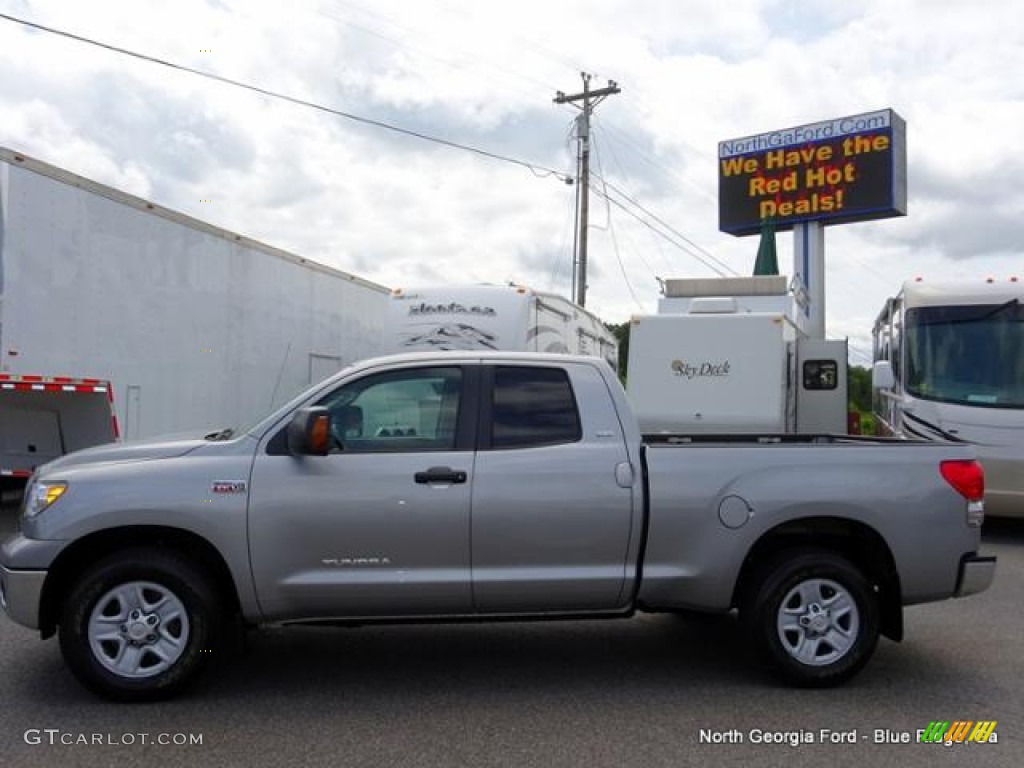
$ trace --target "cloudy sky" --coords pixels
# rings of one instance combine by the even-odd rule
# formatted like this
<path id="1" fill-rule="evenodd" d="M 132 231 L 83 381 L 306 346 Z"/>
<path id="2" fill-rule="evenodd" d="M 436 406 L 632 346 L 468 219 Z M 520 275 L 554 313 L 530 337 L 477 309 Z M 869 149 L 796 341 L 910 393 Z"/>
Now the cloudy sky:
<path id="1" fill-rule="evenodd" d="M 354 115 L 523 162 L 518 164 L 431 142 L 0 20 L 0 144 L 254 238 L 392 287 L 451 282 L 517 282 L 569 295 L 572 264 L 574 191 L 557 174 L 575 173 L 574 107 L 552 103 L 557 91 L 578 92 L 581 70 L 594 74 L 593 88 L 616 80 L 622 92 L 605 100 L 595 112 L 588 307 L 611 322 L 656 309 L 659 278 L 751 273 L 758 238 L 737 238 L 718 231 L 717 144 L 723 140 L 890 107 L 907 122 L 909 216 L 831 227 L 826 234 L 828 335 L 851 338 L 853 362 L 866 363 L 870 327 L 883 301 L 908 277 L 975 279 L 1024 274 L 1024 150 L 1024 11 L 1012 0 L 862 0 L 854 4 L 822 0 L 292 0 L 286 4 L 260 0 L 0 1 L 1 13 Z M 779 235 L 780 271 L 792 272 L 792 237 Z"/>

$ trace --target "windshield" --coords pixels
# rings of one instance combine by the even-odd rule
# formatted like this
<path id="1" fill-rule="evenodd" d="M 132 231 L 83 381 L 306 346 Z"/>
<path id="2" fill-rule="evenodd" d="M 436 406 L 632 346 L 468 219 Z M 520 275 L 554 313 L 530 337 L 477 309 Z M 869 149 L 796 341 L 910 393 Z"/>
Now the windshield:
<path id="1" fill-rule="evenodd" d="M 908 310 L 906 314 L 906 386 L 909 393 L 920 398 L 980 407 L 1024 408 L 1024 308 L 1017 299 L 1005 303 L 982 306 L 927 307 Z"/>

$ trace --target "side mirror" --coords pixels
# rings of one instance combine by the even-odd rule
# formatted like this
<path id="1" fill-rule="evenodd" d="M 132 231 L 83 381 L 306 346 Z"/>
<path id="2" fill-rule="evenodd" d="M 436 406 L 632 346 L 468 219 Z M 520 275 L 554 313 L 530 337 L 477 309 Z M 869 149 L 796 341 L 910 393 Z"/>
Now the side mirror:
<path id="1" fill-rule="evenodd" d="M 330 431 L 330 418 L 328 408 L 321 406 L 315 406 L 301 409 L 295 413 L 287 429 L 288 446 L 289 452 L 293 455 L 313 455 L 324 456 L 328 454 L 331 440 Z"/>
<path id="2" fill-rule="evenodd" d="M 895 377 L 892 368 L 891 363 L 887 361 L 877 361 L 872 367 L 872 387 L 875 389 L 892 389 L 895 385 Z"/>

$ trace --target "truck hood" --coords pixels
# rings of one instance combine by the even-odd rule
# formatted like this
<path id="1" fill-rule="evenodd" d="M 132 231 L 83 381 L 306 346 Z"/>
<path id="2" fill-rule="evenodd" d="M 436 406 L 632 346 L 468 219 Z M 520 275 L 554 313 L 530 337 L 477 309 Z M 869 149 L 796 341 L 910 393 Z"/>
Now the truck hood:
<path id="1" fill-rule="evenodd" d="M 87 464 L 162 459 L 181 456 L 209 442 L 205 438 L 192 436 L 188 437 L 172 436 L 146 441 L 102 445 L 73 452 L 50 462 L 40 469 L 41 474 Z"/>

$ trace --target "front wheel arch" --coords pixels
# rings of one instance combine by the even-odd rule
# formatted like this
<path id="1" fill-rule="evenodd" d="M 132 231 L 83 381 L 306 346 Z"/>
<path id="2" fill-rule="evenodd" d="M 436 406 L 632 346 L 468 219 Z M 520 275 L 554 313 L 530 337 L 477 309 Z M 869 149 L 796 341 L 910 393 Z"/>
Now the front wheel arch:
<path id="1" fill-rule="evenodd" d="M 167 526 L 142 525 L 104 529 L 75 540 L 62 551 L 49 569 L 40 602 L 39 628 L 43 640 L 56 634 L 65 601 L 84 573 L 100 560 L 128 549 L 149 548 L 187 559 L 204 572 L 215 586 L 224 611 L 235 618 L 241 614 L 239 595 L 234 579 L 223 557 L 209 541 L 190 531 Z"/>
<path id="2" fill-rule="evenodd" d="M 59 630 L 60 649 L 67 665 L 83 686 L 106 698 L 121 701 L 150 701 L 168 698 L 189 685 L 220 647 L 224 628 L 222 604 L 212 579 L 200 566 L 178 554 L 154 548 L 135 548 L 113 553 L 82 573 L 80 580 L 63 601 Z"/>

